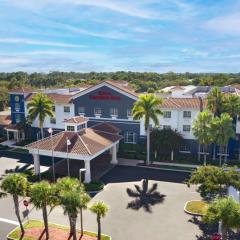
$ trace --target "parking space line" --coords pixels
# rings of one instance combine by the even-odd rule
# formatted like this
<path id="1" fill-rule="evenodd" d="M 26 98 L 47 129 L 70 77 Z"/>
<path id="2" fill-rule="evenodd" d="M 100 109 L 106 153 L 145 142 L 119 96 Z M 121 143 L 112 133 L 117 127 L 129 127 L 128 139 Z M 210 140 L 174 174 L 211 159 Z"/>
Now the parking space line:
<path id="1" fill-rule="evenodd" d="M 13 225 L 17 225 L 18 227 L 19 223 L 16 221 L 15 221 L 3 218 L 0 218 L 0 222 L 3 222 L 8 223 Z"/>

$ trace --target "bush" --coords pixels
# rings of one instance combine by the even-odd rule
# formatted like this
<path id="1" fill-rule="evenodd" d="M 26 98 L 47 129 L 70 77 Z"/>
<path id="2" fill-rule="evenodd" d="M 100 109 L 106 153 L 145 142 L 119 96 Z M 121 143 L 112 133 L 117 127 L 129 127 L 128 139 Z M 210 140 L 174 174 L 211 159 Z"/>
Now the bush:
<path id="1" fill-rule="evenodd" d="M 103 189 L 104 187 L 104 183 L 96 181 L 94 183 L 94 181 L 90 183 L 86 183 L 84 184 L 86 192 L 87 191 L 99 191 Z"/>
<path id="2" fill-rule="evenodd" d="M 35 139 L 29 138 L 30 139 L 25 139 L 16 143 L 15 145 L 18 146 L 24 146 L 29 144 L 35 141 Z"/>

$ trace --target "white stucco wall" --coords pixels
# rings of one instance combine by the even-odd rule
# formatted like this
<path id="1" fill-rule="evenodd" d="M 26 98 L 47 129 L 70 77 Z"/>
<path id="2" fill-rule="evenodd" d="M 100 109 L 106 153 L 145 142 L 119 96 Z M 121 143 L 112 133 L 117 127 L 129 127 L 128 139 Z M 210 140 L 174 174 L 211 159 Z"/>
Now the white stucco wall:
<path id="1" fill-rule="evenodd" d="M 74 105 L 72 104 L 54 104 L 55 106 L 55 112 L 56 124 L 54 124 L 50 123 L 50 119 L 48 116 L 45 120 L 43 126 L 45 128 L 50 128 L 60 129 L 64 129 L 65 126 L 63 122 L 64 120 L 64 119 L 72 117 L 75 115 L 74 112 Z M 37 119 L 33 122 L 32 126 L 34 127 L 38 127 L 39 126 L 38 119 Z M 70 112 L 68 113 L 64 112 L 64 106 L 69 106 L 70 108 Z M 28 111 L 26 107 L 25 108 L 25 115 L 27 118 L 28 114 Z"/>

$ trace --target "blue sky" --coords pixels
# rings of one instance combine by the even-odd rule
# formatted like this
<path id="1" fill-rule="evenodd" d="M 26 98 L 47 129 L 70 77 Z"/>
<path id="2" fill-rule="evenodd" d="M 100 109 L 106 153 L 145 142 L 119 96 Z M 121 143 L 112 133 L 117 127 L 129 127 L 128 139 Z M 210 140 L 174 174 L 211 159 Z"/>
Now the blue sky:
<path id="1" fill-rule="evenodd" d="M 47 72 L 56 70 L 85 72 L 94 71 L 146 71 L 165 72 L 169 71 L 182 72 L 240 72 L 240 1 L 222 0 L 126 0 L 0 0 L 0 71 L 10 71 Z"/>

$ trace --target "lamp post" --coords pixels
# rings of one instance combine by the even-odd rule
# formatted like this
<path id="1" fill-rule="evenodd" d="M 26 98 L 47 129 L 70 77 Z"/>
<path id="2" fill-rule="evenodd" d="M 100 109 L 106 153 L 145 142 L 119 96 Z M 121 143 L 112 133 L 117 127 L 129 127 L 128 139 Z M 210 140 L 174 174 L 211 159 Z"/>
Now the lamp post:
<path id="1" fill-rule="evenodd" d="M 52 136 L 53 132 L 52 128 L 49 128 L 48 131 L 50 135 L 51 141 L 52 156 L 52 164 L 53 178 L 53 182 L 55 182 L 55 165 L 53 151 L 53 143 Z"/>
<path id="2" fill-rule="evenodd" d="M 70 177 L 70 170 L 69 161 L 68 150 L 69 152 L 68 146 L 72 145 L 71 144 L 71 142 L 68 138 L 67 136 L 66 140 L 67 150 L 67 161 L 68 173 L 68 177 Z"/>
<path id="3" fill-rule="evenodd" d="M 82 180 L 81 176 L 82 178 L 82 173 L 87 171 L 86 170 L 85 168 L 80 168 L 79 171 L 79 182 L 81 187 L 82 182 L 81 178 Z"/>

